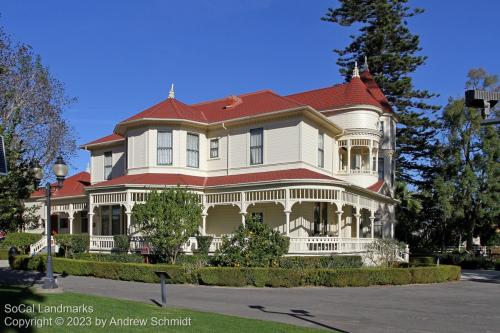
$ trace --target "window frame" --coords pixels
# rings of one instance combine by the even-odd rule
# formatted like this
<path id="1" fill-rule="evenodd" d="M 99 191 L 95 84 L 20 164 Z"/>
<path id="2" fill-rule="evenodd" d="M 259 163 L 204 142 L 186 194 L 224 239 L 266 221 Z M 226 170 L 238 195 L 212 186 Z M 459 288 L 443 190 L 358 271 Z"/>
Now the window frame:
<path id="1" fill-rule="evenodd" d="M 256 128 L 250 129 L 249 133 L 250 137 L 249 147 L 250 161 L 250 165 L 260 165 L 264 164 L 264 128 L 260 127 L 261 128 Z M 259 145 L 252 146 L 252 133 L 259 133 L 260 131 L 261 139 L 261 144 Z M 252 157 L 252 153 L 253 149 L 260 149 L 260 161 L 257 162 L 253 161 Z"/>
<path id="2" fill-rule="evenodd" d="M 209 158 L 212 159 L 216 159 L 220 157 L 219 153 L 220 149 L 220 142 L 219 138 L 213 138 L 209 140 Z M 216 148 L 213 148 L 212 146 L 212 142 L 216 142 Z M 214 151 L 216 152 L 215 156 L 212 156 L 212 152 Z"/>
<path id="3" fill-rule="evenodd" d="M 105 151 L 103 154 L 103 176 L 104 180 L 110 180 L 112 179 L 113 159 L 113 152 L 111 151 Z M 109 157 L 110 164 L 107 164 L 108 159 Z M 109 169 L 109 174 L 107 174 L 107 169 Z"/>
<path id="4" fill-rule="evenodd" d="M 325 142 L 325 138 L 324 133 L 320 132 L 318 134 L 318 152 L 317 156 L 318 162 L 318 167 L 323 168 L 325 167 Z M 320 144 L 321 141 L 321 146 Z"/>
<path id="5" fill-rule="evenodd" d="M 198 133 L 194 133 L 188 132 L 186 136 L 186 166 L 192 168 L 199 168 L 200 162 L 200 137 Z M 189 138 L 191 137 L 196 137 L 197 139 L 197 150 L 189 148 Z M 196 159 L 196 166 L 194 165 L 190 165 L 190 153 L 195 153 L 197 158 Z"/>
<path id="6" fill-rule="evenodd" d="M 173 164 L 173 131 L 171 130 L 158 130 L 157 133 L 157 159 L 156 161 L 158 166 L 172 166 Z M 160 134 L 164 134 L 162 133 L 169 134 L 170 134 L 171 138 L 170 137 L 171 144 L 169 148 L 168 145 L 164 147 L 162 145 L 160 148 L 160 141 L 159 143 Z M 160 151 L 166 151 L 167 157 L 166 155 L 167 162 L 169 158 L 170 156 L 170 163 L 166 162 L 167 163 L 160 163 L 159 159 Z"/>

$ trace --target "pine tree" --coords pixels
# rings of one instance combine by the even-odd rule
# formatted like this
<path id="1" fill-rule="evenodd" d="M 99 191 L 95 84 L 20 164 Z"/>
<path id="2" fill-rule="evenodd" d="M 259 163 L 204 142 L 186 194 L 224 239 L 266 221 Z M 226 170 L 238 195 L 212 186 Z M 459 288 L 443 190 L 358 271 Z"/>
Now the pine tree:
<path id="1" fill-rule="evenodd" d="M 406 5 L 409 0 L 339 0 L 340 6 L 334 9 L 330 8 L 322 20 L 335 23 L 344 27 L 359 26 L 358 34 L 351 35 L 352 42 L 343 49 L 333 50 L 339 56 L 337 62 L 340 68 L 340 72 L 348 79 L 355 61 L 361 62 L 365 56 L 369 59 L 369 70 L 399 116 L 400 120 L 397 133 L 397 172 L 399 180 L 416 185 L 423 183 L 423 175 L 428 173 L 429 157 L 432 153 L 436 130 L 436 122 L 430 118 L 432 113 L 440 108 L 424 102 L 436 95 L 426 90 L 415 89 L 411 75 L 417 68 L 425 63 L 426 57 L 419 54 L 421 50 L 419 37 L 411 33 L 407 25 L 407 19 L 424 12 L 421 8 L 412 9 Z"/>
<path id="2" fill-rule="evenodd" d="M 472 245 L 473 237 L 480 235 L 484 236 L 482 241 L 493 234 L 494 230 L 500 227 L 500 181 L 500 145 L 499 126 L 481 126 L 482 117 L 479 110 L 465 107 L 464 100 L 451 98 L 440 121 L 444 131 L 444 137 L 441 158 L 436 161 L 441 172 L 435 180 L 435 184 L 442 183 L 433 190 L 438 198 L 437 203 L 444 213 L 441 224 L 451 220 L 455 225 L 455 229 L 465 231 L 468 250 Z M 482 69 L 473 69 L 468 73 L 467 89 L 499 90 L 497 75 L 489 75 Z M 479 229 L 483 229 L 483 234 L 479 234 Z"/>

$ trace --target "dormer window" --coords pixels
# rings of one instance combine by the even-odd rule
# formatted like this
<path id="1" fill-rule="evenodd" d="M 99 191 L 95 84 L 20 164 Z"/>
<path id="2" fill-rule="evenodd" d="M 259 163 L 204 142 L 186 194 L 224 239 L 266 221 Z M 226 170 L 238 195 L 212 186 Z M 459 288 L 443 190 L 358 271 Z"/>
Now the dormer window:
<path id="1" fill-rule="evenodd" d="M 198 134 L 187 133 L 187 166 L 189 167 L 198 168 L 199 166 L 199 138 Z"/>
<path id="2" fill-rule="evenodd" d="M 257 129 L 251 129 L 250 132 L 250 164 L 252 165 L 263 164 L 263 131 L 262 127 Z"/>
<path id="3" fill-rule="evenodd" d="M 158 131 L 157 140 L 157 165 L 172 165 L 172 131 Z"/>
<path id="4" fill-rule="evenodd" d="M 110 151 L 106 152 L 104 152 L 104 179 L 109 180 L 112 178 L 112 152 Z"/>

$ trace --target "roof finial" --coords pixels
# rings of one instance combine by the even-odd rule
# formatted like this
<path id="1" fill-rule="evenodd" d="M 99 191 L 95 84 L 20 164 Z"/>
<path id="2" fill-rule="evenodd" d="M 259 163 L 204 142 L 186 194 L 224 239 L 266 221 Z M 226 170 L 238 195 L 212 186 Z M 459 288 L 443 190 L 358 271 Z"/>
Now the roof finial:
<path id="1" fill-rule="evenodd" d="M 360 77 L 359 73 L 358 64 L 357 66 L 357 61 L 355 61 L 355 66 L 353 70 L 352 78 Z"/>
<path id="2" fill-rule="evenodd" d="M 363 70 L 365 71 L 369 70 L 367 57 L 365 54 L 364 59 L 364 65 Z"/>
<path id="3" fill-rule="evenodd" d="M 171 87 L 169 93 L 168 98 L 171 99 L 175 98 L 174 89 L 174 85 L 172 82 Z"/>

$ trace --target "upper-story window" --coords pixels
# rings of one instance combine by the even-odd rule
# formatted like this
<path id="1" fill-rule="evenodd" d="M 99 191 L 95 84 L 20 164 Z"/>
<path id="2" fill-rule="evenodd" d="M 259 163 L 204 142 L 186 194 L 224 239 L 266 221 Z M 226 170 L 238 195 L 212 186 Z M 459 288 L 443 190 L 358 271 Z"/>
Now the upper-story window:
<path id="1" fill-rule="evenodd" d="M 111 179 L 112 175 L 112 168 L 113 164 L 112 157 L 112 152 L 110 151 L 106 152 L 104 152 L 104 179 L 108 180 Z"/>
<path id="2" fill-rule="evenodd" d="M 172 131 L 158 131 L 157 140 L 157 165 L 172 165 L 172 154 L 173 156 L 172 149 L 173 145 L 172 144 Z"/>
<path id="3" fill-rule="evenodd" d="M 392 149 L 396 150 L 396 126 L 394 121 L 391 121 L 391 145 Z"/>
<path id="4" fill-rule="evenodd" d="M 189 167 L 193 167 L 198 168 L 199 166 L 199 136 L 196 134 L 188 133 L 187 136 L 187 166 Z"/>
<path id="5" fill-rule="evenodd" d="M 211 139 L 210 142 L 210 158 L 218 158 L 219 156 L 219 139 Z"/>
<path id="6" fill-rule="evenodd" d="M 262 127 L 257 129 L 251 129 L 250 132 L 250 164 L 252 165 L 259 164 L 263 164 L 263 131 Z"/>
<path id="7" fill-rule="evenodd" d="M 319 133 L 318 136 L 318 166 L 322 168 L 324 167 L 324 135 L 323 133 Z"/>
<path id="8" fill-rule="evenodd" d="M 379 127 L 380 133 L 383 138 L 384 135 L 384 121 L 380 121 Z"/>

